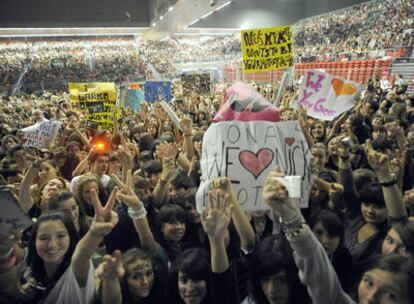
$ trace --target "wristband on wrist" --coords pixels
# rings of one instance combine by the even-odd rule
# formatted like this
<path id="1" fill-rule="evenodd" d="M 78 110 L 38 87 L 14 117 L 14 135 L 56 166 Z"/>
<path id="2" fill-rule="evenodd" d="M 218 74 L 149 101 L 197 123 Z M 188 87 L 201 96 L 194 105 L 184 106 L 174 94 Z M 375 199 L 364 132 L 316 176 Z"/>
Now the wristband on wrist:
<path id="1" fill-rule="evenodd" d="M 380 182 L 380 185 L 383 187 L 389 187 L 393 186 L 397 184 L 397 180 L 395 179 L 392 180 L 387 182 Z"/>
<path id="2" fill-rule="evenodd" d="M 144 206 L 143 205 L 139 208 L 134 208 L 128 207 L 128 215 L 129 215 L 131 219 L 136 220 L 142 219 L 146 217 L 147 213 L 147 212 Z"/>
<path id="3" fill-rule="evenodd" d="M 184 137 L 191 137 L 193 135 L 191 134 L 184 134 Z"/>
<path id="4" fill-rule="evenodd" d="M 350 156 L 349 155 L 345 155 L 343 156 L 339 156 L 340 159 L 346 161 L 350 159 Z"/>
<path id="5" fill-rule="evenodd" d="M 160 186 L 164 187 L 164 186 L 168 185 L 166 184 L 168 183 L 160 178 L 159 180 Z"/>
<path id="6" fill-rule="evenodd" d="M 286 237 L 290 238 L 296 236 L 300 233 L 300 229 L 302 228 L 305 223 L 303 216 L 299 211 L 295 216 L 287 221 L 283 221 L 282 217 L 281 219 L 280 217 L 280 222 L 282 225 L 282 229 L 286 236 Z"/>

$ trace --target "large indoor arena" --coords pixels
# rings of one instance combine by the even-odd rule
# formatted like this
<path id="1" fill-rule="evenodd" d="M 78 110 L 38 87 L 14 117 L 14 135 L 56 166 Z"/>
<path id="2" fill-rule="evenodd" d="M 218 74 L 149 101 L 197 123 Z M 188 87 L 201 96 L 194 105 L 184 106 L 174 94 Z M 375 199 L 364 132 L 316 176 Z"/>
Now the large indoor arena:
<path id="1" fill-rule="evenodd" d="M 357 304 L 414 304 L 414 0 L 91 0 L 0 0 L 0 303 L 87 304 Z"/>

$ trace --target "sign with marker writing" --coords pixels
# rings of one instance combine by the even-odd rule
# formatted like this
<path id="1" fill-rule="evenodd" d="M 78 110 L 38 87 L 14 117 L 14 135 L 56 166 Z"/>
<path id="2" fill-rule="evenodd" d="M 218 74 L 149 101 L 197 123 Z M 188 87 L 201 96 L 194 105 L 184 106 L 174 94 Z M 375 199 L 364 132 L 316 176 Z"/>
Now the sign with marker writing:
<path id="1" fill-rule="evenodd" d="M 269 209 L 267 205 L 262 198 L 262 189 L 265 179 L 270 171 L 278 166 L 284 169 L 286 175 L 301 176 L 301 196 L 298 200 L 299 206 L 303 208 L 307 207 L 311 184 L 310 151 L 298 122 L 294 121 L 277 122 L 263 121 L 246 122 L 240 121 L 221 121 L 210 126 L 204 135 L 202 153 L 201 165 L 203 181 L 198 190 L 196 198 L 198 211 L 201 212 L 202 208 L 207 206 L 207 195 L 211 188 L 211 181 L 218 177 L 227 176 L 231 180 L 237 198 L 244 210 L 260 210 Z"/>
<path id="2" fill-rule="evenodd" d="M 243 69 L 245 73 L 257 72 L 269 70 L 275 70 L 287 68 L 293 66 L 293 32 L 291 26 L 281 26 L 281 27 L 246 30 L 241 31 L 243 62 Z"/>
<path id="3" fill-rule="evenodd" d="M 53 142 L 57 135 L 61 126 L 61 122 L 57 121 L 44 121 L 46 122 L 39 123 L 21 130 L 23 133 L 23 144 L 28 147 L 47 148 L 50 143 Z"/>
<path id="4" fill-rule="evenodd" d="M 117 97 L 118 99 L 116 88 L 114 83 L 109 83 L 90 82 L 86 83 L 68 83 L 69 87 L 71 110 L 81 112 L 86 114 L 86 125 L 90 127 L 93 126 L 101 130 L 106 129 L 111 131 L 114 129 L 113 110 L 117 103 Z M 119 108 L 117 108 L 116 116 L 119 118 L 121 114 Z"/>
<path id="5" fill-rule="evenodd" d="M 352 108 L 354 105 L 355 98 L 363 91 L 363 85 L 338 77 L 334 76 L 324 72 L 313 70 L 308 70 L 305 75 L 300 87 L 298 95 L 298 100 L 297 104 L 304 107 L 307 111 L 308 115 L 318 119 L 330 121 L 334 119 L 342 113 Z"/>
<path id="6" fill-rule="evenodd" d="M 0 199 L 2 211 L 0 214 L 0 236 L 10 236 L 10 228 L 19 229 L 24 229 L 30 226 L 32 223 L 31 219 L 26 215 L 20 207 L 16 198 L 9 189 L 3 187 L 0 191 Z"/>

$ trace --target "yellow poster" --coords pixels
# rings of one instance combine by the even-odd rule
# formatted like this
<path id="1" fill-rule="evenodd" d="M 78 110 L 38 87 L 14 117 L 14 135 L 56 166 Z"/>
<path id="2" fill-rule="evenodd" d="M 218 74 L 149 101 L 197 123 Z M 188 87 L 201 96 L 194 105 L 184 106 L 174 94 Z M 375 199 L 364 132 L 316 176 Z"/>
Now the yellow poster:
<path id="1" fill-rule="evenodd" d="M 91 82 L 87 83 L 68 83 L 71 109 L 85 114 L 86 124 L 87 127 L 95 128 L 100 130 L 105 129 L 112 131 L 114 127 L 113 110 L 117 103 L 117 91 L 114 83 L 96 83 Z M 117 117 L 120 117 L 120 110 L 117 108 Z"/>
<path id="2" fill-rule="evenodd" d="M 259 72 L 262 71 L 283 69 L 293 66 L 293 32 L 291 26 L 280 26 L 282 27 L 256 29 L 250 30 L 243 30 L 241 33 L 242 46 L 243 62 L 243 68 L 245 73 Z"/>

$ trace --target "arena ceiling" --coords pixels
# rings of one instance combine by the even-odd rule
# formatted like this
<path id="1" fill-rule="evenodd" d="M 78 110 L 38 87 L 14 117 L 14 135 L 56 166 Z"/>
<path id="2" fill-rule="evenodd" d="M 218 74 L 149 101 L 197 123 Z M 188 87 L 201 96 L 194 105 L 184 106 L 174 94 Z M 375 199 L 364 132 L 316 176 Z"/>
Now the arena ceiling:
<path id="1" fill-rule="evenodd" d="M 74 33 L 83 34 L 87 32 L 102 34 L 110 28 L 113 33 L 161 33 L 200 32 L 200 28 L 214 31 L 218 28 L 227 30 L 246 28 L 267 27 L 290 24 L 300 19 L 324 13 L 366 1 L 354 0 L 211 0 L 78 0 L 0 0 L 0 35 L 30 35 Z"/>

